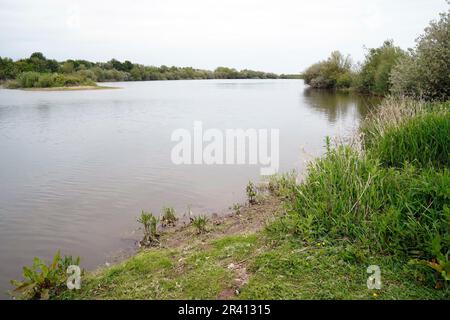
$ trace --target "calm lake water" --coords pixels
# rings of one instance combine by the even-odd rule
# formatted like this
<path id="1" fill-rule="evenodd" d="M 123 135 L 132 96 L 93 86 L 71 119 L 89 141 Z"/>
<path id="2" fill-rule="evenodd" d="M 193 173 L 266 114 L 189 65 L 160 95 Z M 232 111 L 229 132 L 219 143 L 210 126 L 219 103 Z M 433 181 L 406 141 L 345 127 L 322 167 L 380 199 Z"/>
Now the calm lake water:
<path id="1" fill-rule="evenodd" d="M 194 213 L 224 213 L 232 203 L 245 201 L 245 184 L 250 180 L 258 180 L 260 166 L 175 166 L 170 157 L 172 147 L 171 134 L 177 127 L 192 131 L 194 121 L 202 120 L 204 129 L 265 128 L 280 129 L 280 170 L 304 170 L 305 162 L 323 153 L 325 136 L 342 136 L 350 133 L 376 101 L 361 97 L 310 90 L 299 80 L 203 80 L 199 81 L 165 81 L 114 83 L 109 85 L 123 87 L 117 90 L 57 92 L 36 92 L 1 89 L 0 97 L 0 298 L 6 298 L 10 279 L 20 278 L 22 265 L 30 265 L 34 256 L 48 259 L 59 249 L 65 254 L 82 256 L 82 267 L 91 269 L 110 261 L 120 250 L 134 248 L 136 217 L 142 209 L 159 212 L 163 206 L 174 206 L 179 213 L 185 213 L 187 205 L 192 205 Z"/>

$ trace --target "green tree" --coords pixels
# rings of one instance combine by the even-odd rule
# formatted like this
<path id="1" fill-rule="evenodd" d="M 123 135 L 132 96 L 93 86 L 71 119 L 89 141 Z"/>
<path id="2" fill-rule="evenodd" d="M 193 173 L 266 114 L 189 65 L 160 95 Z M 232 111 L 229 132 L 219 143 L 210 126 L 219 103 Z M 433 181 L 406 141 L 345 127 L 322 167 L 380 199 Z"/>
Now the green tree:
<path id="1" fill-rule="evenodd" d="M 395 46 L 392 40 L 384 41 L 384 43 L 381 47 L 369 49 L 364 62 L 361 68 L 358 79 L 359 80 L 358 89 L 363 92 L 379 94 L 383 95 L 388 93 L 391 87 L 390 77 L 392 68 L 397 64 L 399 60 L 405 56 L 405 52 L 400 48 Z"/>
<path id="2" fill-rule="evenodd" d="M 65 73 L 70 73 L 74 72 L 74 65 L 73 61 L 68 60 L 64 62 L 61 68 L 62 72 Z"/>
<path id="3" fill-rule="evenodd" d="M 334 51 L 327 60 L 316 63 L 306 69 L 303 73 L 303 77 L 306 84 L 314 88 L 328 89 L 341 88 L 346 88 L 350 87 L 352 80 L 352 62 L 350 56 L 345 56 L 338 51 Z"/>
<path id="4" fill-rule="evenodd" d="M 0 57 L 0 80 L 13 79 L 16 77 L 17 73 L 14 62 L 12 59 L 8 58 L 4 58 Z"/>
<path id="5" fill-rule="evenodd" d="M 416 47 L 409 52 L 392 71 L 391 79 L 392 85 L 392 94 L 408 96 L 430 100 L 440 100 L 445 101 L 450 99 L 450 10 L 445 13 L 441 13 L 439 21 L 432 21 L 425 31 L 423 35 L 416 40 Z"/>

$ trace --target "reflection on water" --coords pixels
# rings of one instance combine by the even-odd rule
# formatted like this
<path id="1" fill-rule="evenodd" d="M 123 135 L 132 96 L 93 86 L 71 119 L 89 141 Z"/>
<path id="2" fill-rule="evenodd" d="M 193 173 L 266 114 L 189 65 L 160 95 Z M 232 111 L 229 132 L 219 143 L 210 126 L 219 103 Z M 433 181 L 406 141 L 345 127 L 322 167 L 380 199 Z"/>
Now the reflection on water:
<path id="1" fill-rule="evenodd" d="M 362 96 L 353 93 L 341 92 L 337 92 L 330 90 L 323 90 L 319 89 L 305 88 L 303 91 L 303 95 L 308 103 L 308 106 L 319 112 L 325 114 L 330 123 L 334 123 L 349 113 L 354 111 L 363 119 L 372 108 L 380 103 L 381 99 L 377 97 Z"/>
<path id="2" fill-rule="evenodd" d="M 323 153 L 324 137 L 346 133 L 358 124 L 373 102 L 361 97 L 305 89 L 302 80 L 210 80 L 204 81 L 172 81 L 132 82 L 113 84 L 124 88 L 119 90 L 71 91 L 63 92 L 35 92 L 15 90 L 0 90 L 0 293 L 3 298 L 10 279 L 20 277 L 21 266 L 29 264 L 35 256 L 49 259 L 59 248 L 65 254 L 80 255 L 84 268 L 92 268 L 105 262 L 108 256 L 121 248 L 134 247 L 132 231 L 136 228 L 136 215 L 143 209 L 159 212 L 163 206 L 173 206 L 182 215 L 190 204 L 196 213 L 224 212 L 231 204 L 245 200 L 244 188 L 248 180 L 259 180 L 259 166 L 178 166 L 171 164 L 171 133 L 178 128 L 192 130 L 194 121 L 201 120 L 205 128 L 230 129 L 239 128 L 280 129 L 280 167 L 282 171 L 305 168 L 305 161 Z"/>

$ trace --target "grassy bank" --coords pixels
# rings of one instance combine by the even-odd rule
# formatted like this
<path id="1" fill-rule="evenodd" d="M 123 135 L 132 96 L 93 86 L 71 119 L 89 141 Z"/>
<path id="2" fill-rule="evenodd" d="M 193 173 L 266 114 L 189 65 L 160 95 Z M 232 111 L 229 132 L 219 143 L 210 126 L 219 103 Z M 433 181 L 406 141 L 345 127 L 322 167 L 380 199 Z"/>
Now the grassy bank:
<path id="1" fill-rule="evenodd" d="M 373 116 L 363 124 L 359 140 L 345 146 L 332 146 L 328 140 L 327 155 L 311 163 L 302 183 L 297 183 L 294 174 L 275 177 L 259 188 L 255 204 L 235 208 L 233 215 L 209 221 L 206 232 L 198 234 L 194 225 L 190 224 L 165 229 L 160 236 L 158 247 L 143 249 L 134 256 L 116 265 L 83 274 L 81 291 L 62 290 L 50 297 L 56 299 L 449 299 L 450 187 L 449 159 L 450 155 L 449 128 L 450 120 L 450 104 L 427 104 L 405 100 L 387 100 Z M 367 268 L 370 264 L 381 267 L 382 290 L 368 290 L 367 285 Z"/>

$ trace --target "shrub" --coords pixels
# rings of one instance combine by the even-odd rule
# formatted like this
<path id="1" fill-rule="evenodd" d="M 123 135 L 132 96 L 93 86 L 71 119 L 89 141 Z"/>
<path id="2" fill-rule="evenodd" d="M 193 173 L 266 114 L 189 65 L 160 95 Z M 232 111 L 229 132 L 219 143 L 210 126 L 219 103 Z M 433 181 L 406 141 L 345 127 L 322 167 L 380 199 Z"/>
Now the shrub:
<path id="1" fill-rule="evenodd" d="M 17 71 L 13 60 L 9 58 L 4 58 L 0 57 L 0 80 L 14 79 L 16 77 Z"/>
<path id="2" fill-rule="evenodd" d="M 24 72 L 18 75 L 18 76 L 16 80 L 19 86 L 19 87 L 26 88 L 31 88 L 36 87 L 40 77 L 40 75 L 38 72 L 34 72 L 30 71 L 31 72 Z"/>
<path id="3" fill-rule="evenodd" d="M 325 89 L 332 89 L 342 87 L 351 87 L 352 62 L 349 56 L 345 56 L 338 51 L 331 52 L 331 56 L 326 61 L 322 61 L 311 66 L 303 72 L 302 76 L 306 84 L 314 88 Z"/>
<path id="4" fill-rule="evenodd" d="M 354 77 L 349 71 L 338 76 L 336 80 L 336 87 L 339 88 L 350 88 L 352 85 L 354 81 Z"/>
<path id="5" fill-rule="evenodd" d="M 4 85 L 5 88 L 12 89 L 16 89 L 20 88 L 20 87 L 19 83 L 15 80 L 7 80 Z"/>
<path id="6" fill-rule="evenodd" d="M 388 93 L 391 87 L 390 76 L 392 68 L 396 65 L 401 58 L 405 56 L 405 52 L 401 48 L 394 46 L 393 41 L 387 41 L 379 48 L 369 49 L 368 53 L 362 66 L 358 78 L 358 89 L 363 92 L 383 95 Z"/>
<path id="7" fill-rule="evenodd" d="M 23 267 L 23 273 L 24 281 L 10 281 L 16 287 L 13 292 L 13 294 L 20 293 L 22 298 L 48 300 L 51 296 L 56 295 L 65 287 L 67 278 L 67 268 L 72 265 L 79 265 L 80 261 L 79 257 L 75 259 L 70 256 L 65 256 L 62 260 L 59 250 L 54 257 L 52 263 L 48 265 L 43 261 L 38 258 L 35 258 L 31 267 Z"/>
<path id="8" fill-rule="evenodd" d="M 90 80 L 93 82 L 97 81 L 98 80 L 96 75 L 94 71 L 90 70 L 80 70 L 75 73 L 75 74 L 81 78 L 81 79 Z"/>
<path id="9" fill-rule="evenodd" d="M 392 93 L 397 95 L 408 96 L 430 100 L 436 100 L 445 101 L 450 99 L 450 15 L 450 11 L 442 14 L 438 22 L 433 21 L 425 30 L 425 33 L 417 39 L 415 48 L 407 56 L 400 60 L 399 64 L 393 68 L 391 77 L 392 87 Z"/>
<path id="10" fill-rule="evenodd" d="M 70 74 L 46 73 L 28 72 L 24 72 L 19 75 L 16 80 L 15 84 L 8 86 L 11 88 L 17 87 L 24 88 L 37 88 L 60 87 L 70 86 L 87 85 L 96 85 L 91 79 L 85 77 L 80 74 Z"/>

